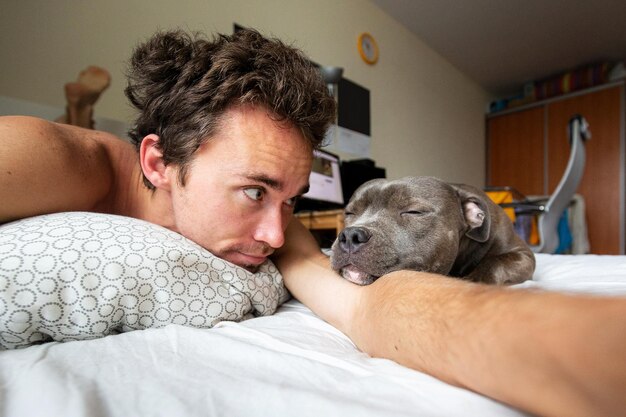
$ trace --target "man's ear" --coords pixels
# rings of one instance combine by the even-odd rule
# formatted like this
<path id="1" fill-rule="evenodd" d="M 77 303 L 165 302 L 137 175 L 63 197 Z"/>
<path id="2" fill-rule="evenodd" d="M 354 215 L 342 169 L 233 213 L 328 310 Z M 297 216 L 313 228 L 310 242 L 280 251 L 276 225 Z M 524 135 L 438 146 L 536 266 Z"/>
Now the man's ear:
<path id="1" fill-rule="evenodd" d="M 140 163 L 142 171 L 145 176 L 155 188 L 169 190 L 170 186 L 170 180 L 167 175 L 167 167 L 163 160 L 163 155 L 159 145 L 159 137 L 153 133 L 143 138 L 140 147 Z"/>

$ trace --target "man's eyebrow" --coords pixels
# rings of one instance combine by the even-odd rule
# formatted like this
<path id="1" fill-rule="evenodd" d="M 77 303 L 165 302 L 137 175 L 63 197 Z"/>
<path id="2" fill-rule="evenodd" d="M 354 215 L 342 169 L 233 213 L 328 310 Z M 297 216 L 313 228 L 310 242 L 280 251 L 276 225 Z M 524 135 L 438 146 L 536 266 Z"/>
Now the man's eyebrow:
<path id="1" fill-rule="evenodd" d="M 273 189 L 278 191 L 282 191 L 283 187 L 283 183 L 280 181 L 262 174 L 249 174 L 244 177 L 250 180 L 257 182 L 262 183 Z"/>

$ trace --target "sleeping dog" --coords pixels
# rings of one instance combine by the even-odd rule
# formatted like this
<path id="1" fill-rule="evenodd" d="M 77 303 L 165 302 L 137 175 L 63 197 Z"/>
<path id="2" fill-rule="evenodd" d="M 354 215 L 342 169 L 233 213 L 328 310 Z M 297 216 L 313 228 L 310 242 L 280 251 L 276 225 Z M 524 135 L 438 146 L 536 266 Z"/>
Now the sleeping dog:
<path id="1" fill-rule="evenodd" d="M 535 266 L 535 259 L 533 253 L 521 238 L 515 233 L 511 222 L 502 209 L 490 200 L 484 192 L 468 185 L 447 183 L 432 177 L 407 177 L 399 180 L 389 181 L 382 179 L 369 181 L 357 189 L 345 209 L 345 227 L 332 245 L 331 266 L 345 278 L 357 284 L 368 285 L 384 274 L 398 270 L 426 271 L 491 284 L 512 284 L 531 279 Z"/>

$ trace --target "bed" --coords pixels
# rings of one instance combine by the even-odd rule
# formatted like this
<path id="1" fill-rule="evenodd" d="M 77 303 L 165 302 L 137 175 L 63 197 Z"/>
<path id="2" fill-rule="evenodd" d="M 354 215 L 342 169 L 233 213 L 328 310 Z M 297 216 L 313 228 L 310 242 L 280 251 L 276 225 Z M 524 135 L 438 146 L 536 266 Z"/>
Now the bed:
<path id="1" fill-rule="evenodd" d="M 9 328 L 15 337 L 20 333 L 23 345 L 0 351 L 0 412 L 5 416 L 250 416 L 393 416 L 522 416 L 527 414 L 477 394 L 448 384 L 385 359 L 372 358 L 358 350 L 348 338 L 284 292 L 280 275 L 271 268 L 248 276 L 220 263 L 204 262 L 201 251 L 163 229 L 137 221 L 96 214 L 62 213 L 11 223 L 0 227 L 0 312 L 0 319 L 18 311 L 23 315 L 30 308 L 31 329 L 36 312 L 45 311 L 49 326 L 42 325 L 27 338 L 24 329 Z M 119 293 L 105 303 L 121 305 L 127 314 L 108 324 L 86 327 L 85 323 L 97 323 L 88 315 L 101 308 L 66 299 L 68 307 L 52 320 L 42 307 L 45 296 L 68 297 L 71 282 L 81 286 L 83 301 L 99 287 L 115 285 L 137 292 L 143 286 L 130 284 L 150 262 L 166 276 L 180 273 L 176 266 L 162 267 L 161 257 L 188 270 L 177 278 L 186 282 L 186 294 L 173 295 L 160 311 L 156 304 L 164 286 L 142 293 L 153 302 L 151 309 L 144 309 L 146 320 L 121 299 L 126 295 Z M 626 256 L 565 255 L 538 255 L 534 280 L 513 287 L 626 296 Z M 217 278 L 208 283 L 227 281 L 231 292 L 224 292 L 225 300 L 242 293 L 242 306 L 222 307 L 221 316 L 212 322 L 194 323 L 193 302 L 202 295 L 193 292 L 189 279 L 202 282 L 201 275 Z M 110 271 L 113 263 L 123 264 L 122 274 L 94 281 L 95 259 L 102 256 L 101 271 Z M 39 268 L 43 278 L 27 277 L 26 269 Z M 7 333 L 10 324 L 5 320 L 1 336 L 20 344 Z M 253 288 L 238 287 L 236 280 L 255 282 Z M 186 299 L 188 312 L 170 301 Z M 134 250 L 145 250 L 147 255 L 139 263 Z M 40 302 L 29 304 L 33 297 L 23 290 L 35 291 Z M 79 328 L 58 327 L 60 322 L 72 323 Z M 93 246 L 96 238 L 114 243 Z M 45 337 L 63 341 L 35 343 Z M 73 282 L 67 273 L 68 265 L 74 269 Z M 156 246 L 170 249 L 165 252 L 152 252 Z M 209 305 L 203 306 L 202 315 L 208 317 Z M 167 315 L 167 308 L 177 309 L 175 314 Z M 139 242 L 152 244 L 140 248 Z M 222 271 L 214 276 L 212 268 Z"/>

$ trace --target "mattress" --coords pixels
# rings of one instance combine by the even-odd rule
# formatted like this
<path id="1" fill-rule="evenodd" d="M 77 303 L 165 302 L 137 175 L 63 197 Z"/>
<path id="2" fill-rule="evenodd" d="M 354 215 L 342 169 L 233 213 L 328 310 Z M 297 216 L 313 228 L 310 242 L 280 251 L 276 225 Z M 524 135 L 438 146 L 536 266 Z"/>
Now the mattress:
<path id="1" fill-rule="evenodd" d="M 81 341 L 53 342 L 0 352 L 0 413 L 5 416 L 284 416 L 517 416 L 527 415 L 520 411 L 470 391 L 449 385 L 430 376 L 407 368 L 385 359 L 373 358 L 359 351 L 346 336 L 320 319 L 301 303 L 293 299 L 281 305 L 273 315 L 261 316 L 238 322 L 221 321 L 209 330 L 174 324 Z M 537 255 L 537 268 L 533 279 L 513 288 L 536 288 L 554 291 L 626 296 L 626 256 L 566 255 Z M 428 336 L 416 334 L 416 338 Z"/>

